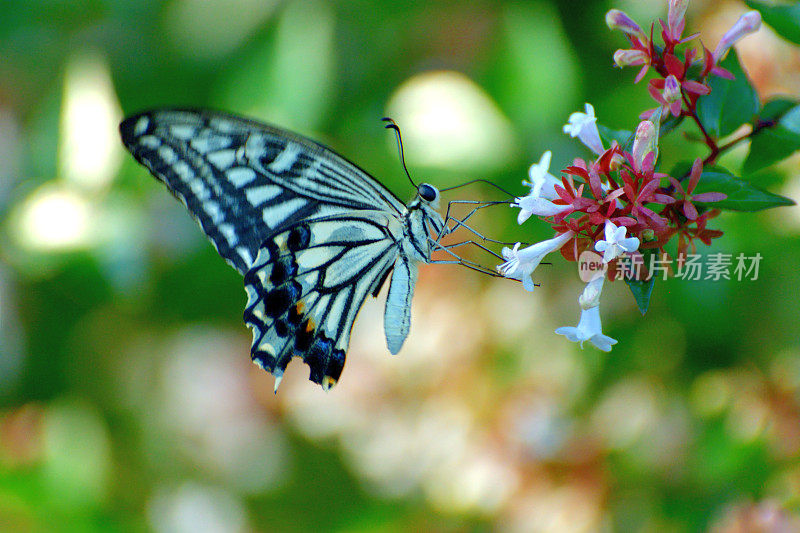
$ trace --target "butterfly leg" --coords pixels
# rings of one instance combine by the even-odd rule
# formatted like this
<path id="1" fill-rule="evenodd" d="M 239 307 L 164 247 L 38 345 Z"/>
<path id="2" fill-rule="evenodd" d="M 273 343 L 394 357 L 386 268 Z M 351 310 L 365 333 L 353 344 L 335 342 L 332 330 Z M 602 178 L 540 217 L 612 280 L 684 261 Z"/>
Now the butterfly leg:
<path id="1" fill-rule="evenodd" d="M 474 241 L 463 241 L 450 245 L 437 247 L 435 250 L 442 250 L 455 259 L 436 259 L 431 261 L 431 263 L 440 264 L 457 264 L 487 275 L 511 280 L 512 281 L 519 281 L 512 278 L 508 278 L 497 272 L 475 262 L 468 260 L 462 258 L 452 251 L 454 248 L 468 244 L 472 244 L 488 252 L 502 261 L 506 259 L 489 249 Z M 534 285 L 538 287 L 539 283 Z M 543 264 L 550 264 L 548 263 L 540 263 Z"/>
<path id="2" fill-rule="evenodd" d="M 445 224 L 444 229 L 440 237 L 442 237 L 453 232 L 462 225 L 478 211 L 481 209 L 495 205 L 505 205 L 509 203 L 504 201 L 492 202 L 484 202 L 468 200 L 453 200 L 447 203 L 448 205 L 445 216 Z M 454 205 L 471 205 L 476 206 L 465 216 L 459 219 L 451 214 Z M 447 224 L 451 220 L 455 222 L 452 228 L 448 227 Z"/>
<path id="3" fill-rule="evenodd" d="M 445 219 L 444 229 L 435 239 L 431 239 L 431 244 L 434 251 L 440 250 L 448 255 L 453 259 L 438 259 L 431 261 L 432 263 L 447 264 L 458 264 L 493 277 L 505 277 L 494 270 L 473 261 L 465 259 L 456 253 L 455 249 L 467 245 L 473 245 L 503 262 L 507 259 L 485 246 L 482 242 L 511 246 L 516 243 L 499 241 L 485 236 L 466 223 L 472 216 L 480 210 L 495 205 L 504 205 L 508 202 L 482 202 L 466 200 L 455 200 L 448 203 Z M 442 238 L 462 227 L 477 237 L 477 239 L 470 239 L 446 245 L 442 244 Z M 474 206 L 466 215 L 460 218 L 455 216 L 451 213 L 453 205 L 469 205 Z M 447 224 L 453 220 L 452 226 Z"/>
<path id="4" fill-rule="evenodd" d="M 436 244 L 440 243 L 442 238 L 456 231 L 458 228 L 463 227 L 475 235 L 484 242 L 489 242 L 497 244 L 510 246 L 516 243 L 505 242 L 489 238 L 483 235 L 471 227 L 465 222 L 481 209 L 492 206 L 499 205 L 508 205 L 508 202 L 502 201 L 488 202 L 484 202 L 465 200 L 454 200 L 449 202 L 445 217 L 444 228 L 442 232 L 436 237 Z M 459 218 L 451 214 L 452 205 L 472 205 L 477 206 L 472 209 L 463 217 Z M 447 226 L 450 221 L 454 222 L 452 227 Z"/>
<path id="5" fill-rule="evenodd" d="M 504 260 L 504 258 L 482 245 L 474 241 L 464 241 L 448 245 L 437 244 L 435 241 L 431 240 L 432 245 L 434 245 L 434 251 L 440 250 L 453 259 L 437 259 L 431 260 L 431 263 L 444 264 L 458 264 L 479 272 L 495 277 L 503 277 L 495 271 L 476 262 L 463 258 L 456 253 L 454 249 L 465 245 L 472 244 L 491 254 L 500 260 Z"/>
<path id="6" fill-rule="evenodd" d="M 466 240 L 455 243 L 446 245 L 439 245 L 436 249 L 447 251 L 450 251 L 454 249 L 462 246 L 471 244 L 492 255 L 501 260 L 505 260 L 503 257 L 487 247 L 476 241 L 472 240 Z"/>

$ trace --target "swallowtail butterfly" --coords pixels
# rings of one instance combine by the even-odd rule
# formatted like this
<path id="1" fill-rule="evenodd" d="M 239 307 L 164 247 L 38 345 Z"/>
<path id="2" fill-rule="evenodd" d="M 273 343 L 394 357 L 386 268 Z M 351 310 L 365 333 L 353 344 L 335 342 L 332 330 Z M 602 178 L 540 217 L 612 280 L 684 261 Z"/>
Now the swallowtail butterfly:
<path id="1" fill-rule="evenodd" d="M 131 116 L 120 124 L 121 139 L 128 150 L 186 206 L 223 258 L 243 275 L 247 298 L 244 320 L 253 333 L 251 352 L 253 361 L 276 377 L 276 389 L 290 360 L 297 355 L 310 367 L 310 380 L 329 390 L 341 376 L 353 322 L 368 294 L 375 296 L 391 272 L 391 280 L 385 309 L 384 324 L 387 346 L 393 355 L 401 349 L 410 327 L 410 308 L 419 262 L 431 262 L 432 236 L 441 235 L 446 223 L 438 212 L 439 190 L 428 184 L 419 185 L 416 196 L 406 205 L 363 170 L 326 147 L 292 132 L 219 112 L 184 110 L 155 110 Z"/>

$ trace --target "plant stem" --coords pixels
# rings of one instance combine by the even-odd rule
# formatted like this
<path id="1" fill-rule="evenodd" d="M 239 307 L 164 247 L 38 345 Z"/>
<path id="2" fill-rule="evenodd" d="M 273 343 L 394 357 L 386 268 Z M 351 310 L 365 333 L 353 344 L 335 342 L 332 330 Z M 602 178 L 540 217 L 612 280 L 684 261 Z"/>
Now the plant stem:
<path id="1" fill-rule="evenodd" d="M 691 105 L 685 94 L 682 94 L 682 98 L 686 107 L 688 114 L 697 125 L 704 138 L 705 142 L 711 151 L 708 157 L 704 160 L 704 164 L 713 163 L 720 153 L 720 149 L 716 142 L 709 134 L 697 115 L 695 107 Z"/>
<path id="2" fill-rule="evenodd" d="M 716 154 L 717 157 L 724 152 L 732 148 L 739 143 L 750 138 L 762 130 L 768 128 L 773 127 L 776 123 L 773 121 L 758 121 L 751 131 L 736 138 L 723 145 L 717 147 Z M 704 164 L 712 163 L 714 160 L 709 156 L 704 162 Z"/>

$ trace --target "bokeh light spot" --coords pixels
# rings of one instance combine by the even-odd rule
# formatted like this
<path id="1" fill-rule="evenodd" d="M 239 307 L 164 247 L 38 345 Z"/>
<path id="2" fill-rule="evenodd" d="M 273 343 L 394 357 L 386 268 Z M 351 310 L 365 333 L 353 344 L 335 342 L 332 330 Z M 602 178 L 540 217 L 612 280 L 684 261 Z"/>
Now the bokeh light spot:
<path id="1" fill-rule="evenodd" d="M 416 75 L 401 85 L 393 95 L 387 108 L 387 114 L 396 120 L 402 129 L 406 152 L 410 163 L 438 168 L 447 168 L 476 173 L 502 167 L 515 152 L 516 144 L 510 123 L 487 93 L 465 75 L 451 71 L 435 71 Z"/>

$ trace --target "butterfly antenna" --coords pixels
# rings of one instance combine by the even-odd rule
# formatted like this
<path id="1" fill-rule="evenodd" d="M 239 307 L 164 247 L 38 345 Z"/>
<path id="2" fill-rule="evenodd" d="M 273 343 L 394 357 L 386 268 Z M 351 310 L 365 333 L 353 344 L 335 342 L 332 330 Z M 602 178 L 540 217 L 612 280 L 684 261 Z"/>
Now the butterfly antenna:
<path id="1" fill-rule="evenodd" d="M 489 185 L 509 196 L 511 198 L 515 198 L 518 196 L 508 191 L 496 184 L 488 180 L 484 179 L 476 179 L 454 186 L 446 188 L 440 189 L 440 192 L 443 192 L 456 189 L 462 187 L 473 184 L 474 183 L 481 182 Z"/>
<path id="2" fill-rule="evenodd" d="M 411 177 L 406 165 L 404 158 L 403 144 L 400 129 L 399 127 L 393 119 L 388 117 L 385 117 L 381 119 L 389 124 L 385 124 L 385 128 L 394 130 L 396 137 L 399 152 L 399 156 L 401 161 L 402 166 L 412 185 L 416 190 L 419 187 L 416 185 Z"/>

